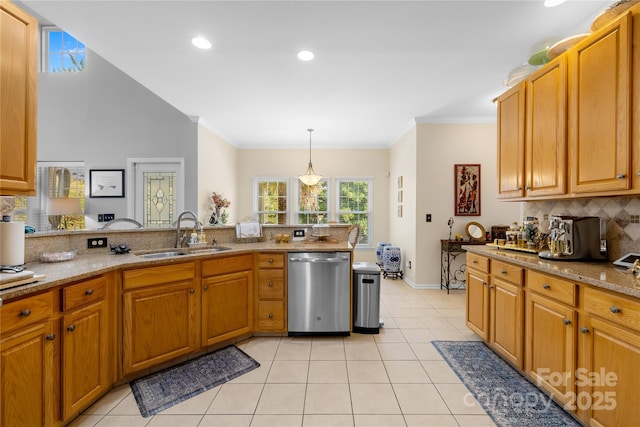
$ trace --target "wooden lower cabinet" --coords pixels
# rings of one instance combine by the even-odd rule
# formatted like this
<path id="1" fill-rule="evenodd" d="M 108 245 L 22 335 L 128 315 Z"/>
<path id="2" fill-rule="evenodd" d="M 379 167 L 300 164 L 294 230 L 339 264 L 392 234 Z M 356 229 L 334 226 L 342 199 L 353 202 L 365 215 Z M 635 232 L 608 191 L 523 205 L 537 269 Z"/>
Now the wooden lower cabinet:
<path id="1" fill-rule="evenodd" d="M 489 274 L 478 270 L 469 268 L 467 272 L 466 284 L 467 290 L 466 321 L 467 326 L 474 332 L 486 341 L 489 339 L 489 291 L 488 286 L 489 278 Z"/>
<path id="2" fill-rule="evenodd" d="M 114 359 L 110 351 L 114 328 L 110 320 L 110 299 L 108 298 L 107 281 L 105 277 L 100 277 L 63 288 L 63 306 L 64 312 L 61 335 L 62 349 L 62 411 L 63 419 L 69 419 L 87 407 L 111 386 Z"/>
<path id="3" fill-rule="evenodd" d="M 490 326 L 489 343 L 496 352 L 516 366 L 521 369 L 523 368 L 523 341 L 524 319 L 524 292 L 521 286 L 510 283 L 500 279 L 492 278 L 490 289 Z"/>
<path id="4" fill-rule="evenodd" d="M 250 333 L 253 325 L 253 272 L 250 270 L 202 279 L 202 345 L 206 346 L 244 334 Z"/>
<path id="5" fill-rule="evenodd" d="M 287 332 L 286 309 L 286 275 L 285 254 L 279 253 L 257 253 L 257 263 L 258 267 L 257 274 L 256 321 L 256 331 L 263 332 Z"/>
<path id="6" fill-rule="evenodd" d="M 124 292 L 123 297 L 123 374 L 129 374 L 198 350 L 200 293 L 194 280 L 183 280 Z"/>
<path id="7" fill-rule="evenodd" d="M 55 424 L 59 418 L 58 404 L 59 370 L 56 366 L 59 362 L 59 323 L 51 320 L 53 299 L 51 293 L 47 293 L 6 304 L 0 308 L 2 333 L 0 340 L 0 426 L 50 426 Z"/>
<path id="8" fill-rule="evenodd" d="M 576 321 L 577 315 L 575 309 L 529 291 L 526 297 L 525 364 L 525 371 L 536 384 L 547 391 L 559 402 L 563 404 L 570 403 L 575 393 L 574 382 L 576 363 Z"/>

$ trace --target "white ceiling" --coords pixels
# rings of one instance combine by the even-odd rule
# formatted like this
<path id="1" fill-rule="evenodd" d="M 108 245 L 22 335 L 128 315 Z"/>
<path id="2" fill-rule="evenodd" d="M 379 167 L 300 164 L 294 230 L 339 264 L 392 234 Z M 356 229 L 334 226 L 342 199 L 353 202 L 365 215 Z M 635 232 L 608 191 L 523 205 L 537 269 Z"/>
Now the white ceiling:
<path id="1" fill-rule="evenodd" d="M 308 128 L 314 128 L 313 148 L 385 148 L 390 146 L 416 122 L 444 122 L 495 121 L 495 108 L 491 100 L 506 89 L 503 83 L 511 69 L 526 63 L 531 54 L 568 36 L 588 31 L 593 18 L 612 1 L 574 0 L 554 8 L 543 7 L 543 0 L 479 1 L 176 1 L 37 1 L 25 0 L 21 4 L 77 37 L 92 49 L 186 115 L 199 117 L 205 125 L 239 148 L 308 148 Z M 206 36 L 214 45 L 209 51 L 197 50 L 190 42 L 195 35 Z M 295 55 L 301 49 L 311 49 L 316 55 L 312 62 L 300 62 Z"/>

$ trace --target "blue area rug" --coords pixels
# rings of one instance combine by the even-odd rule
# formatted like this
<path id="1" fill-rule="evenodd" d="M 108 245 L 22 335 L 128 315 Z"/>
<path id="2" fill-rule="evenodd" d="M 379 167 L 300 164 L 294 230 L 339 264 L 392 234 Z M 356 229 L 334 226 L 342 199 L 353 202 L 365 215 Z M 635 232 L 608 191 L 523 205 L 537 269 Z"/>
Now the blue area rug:
<path id="1" fill-rule="evenodd" d="M 483 408 L 498 426 L 536 427 L 561 426 L 582 426 L 576 420 L 545 394 L 480 341 L 432 341 L 433 344 Z"/>
<path id="2" fill-rule="evenodd" d="M 260 366 L 256 361 L 235 346 L 230 346 L 133 381 L 130 385 L 142 416 L 149 417 L 176 404 L 242 375 Z"/>

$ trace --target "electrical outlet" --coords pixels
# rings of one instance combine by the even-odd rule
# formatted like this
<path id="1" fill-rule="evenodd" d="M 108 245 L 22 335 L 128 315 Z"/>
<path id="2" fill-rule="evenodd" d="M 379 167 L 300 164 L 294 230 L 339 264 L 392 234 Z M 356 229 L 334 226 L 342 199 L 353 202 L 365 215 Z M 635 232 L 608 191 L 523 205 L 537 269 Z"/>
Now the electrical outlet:
<path id="1" fill-rule="evenodd" d="M 115 214 L 111 213 L 104 213 L 103 216 L 104 222 L 107 222 L 115 219 Z"/>
<path id="2" fill-rule="evenodd" d="M 103 248 L 107 247 L 107 238 L 105 237 L 100 237 L 96 238 L 91 238 L 87 239 L 87 246 L 89 249 L 94 248 Z"/>
<path id="3" fill-rule="evenodd" d="M 407 268 L 410 269 L 412 268 L 412 264 L 411 261 L 408 261 L 407 264 Z"/>
<path id="4" fill-rule="evenodd" d="M 426 214 L 426 222 L 432 222 L 432 214 Z"/>
<path id="5" fill-rule="evenodd" d="M 98 214 L 98 222 L 105 222 L 104 218 L 104 214 Z"/>
<path id="6" fill-rule="evenodd" d="M 293 240 L 296 241 L 304 240 L 305 236 L 305 230 L 303 229 L 294 229 L 293 232 Z"/>

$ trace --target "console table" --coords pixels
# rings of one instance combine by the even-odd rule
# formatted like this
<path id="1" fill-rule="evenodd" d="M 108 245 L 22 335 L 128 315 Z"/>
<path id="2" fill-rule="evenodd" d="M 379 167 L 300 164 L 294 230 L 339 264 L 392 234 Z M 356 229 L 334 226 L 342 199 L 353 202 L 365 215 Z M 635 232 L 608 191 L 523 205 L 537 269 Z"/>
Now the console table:
<path id="1" fill-rule="evenodd" d="M 441 289 L 447 289 L 447 294 L 452 289 L 465 289 L 466 279 L 465 275 L 466 269 L 466 264 L 464 263 L 457 269 L 451 272 L 451 263 L 461 254 L 467 252 L 461 247 L 464 245 L 485 245 L 486 241 L 474 241 L 470 240 L 466 241 L 462 240 L 441 240 Z"/>

